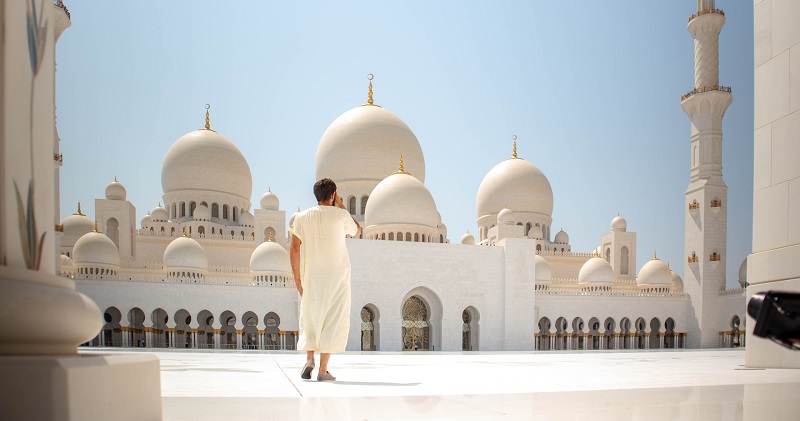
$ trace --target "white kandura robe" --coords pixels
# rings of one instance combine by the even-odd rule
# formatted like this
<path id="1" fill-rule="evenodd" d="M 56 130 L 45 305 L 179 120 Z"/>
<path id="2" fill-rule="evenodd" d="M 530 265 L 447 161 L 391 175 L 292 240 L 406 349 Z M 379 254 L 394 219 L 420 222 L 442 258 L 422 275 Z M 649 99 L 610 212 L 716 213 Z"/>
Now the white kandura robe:
<path id="1" fill-rule="evenodd" d="M 345 351 L 349 331 L 351 299 L 350 287 L 351 267 L 345 240 L 346 235 L 354 236 L 358 229 L 349 212 L 334 206 L 319 206 L 305 210 L 296 216 L 290 232 L 301 240 L 301 252 L 300 273 L 303 291 L 300 310 L 298 350 L 336 353 Z"/>

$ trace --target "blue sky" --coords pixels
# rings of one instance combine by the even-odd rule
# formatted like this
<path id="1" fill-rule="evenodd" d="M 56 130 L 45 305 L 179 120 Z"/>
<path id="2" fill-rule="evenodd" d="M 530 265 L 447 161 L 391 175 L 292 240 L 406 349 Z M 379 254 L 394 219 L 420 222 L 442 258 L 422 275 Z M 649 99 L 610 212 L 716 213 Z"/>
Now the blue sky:
<path id="1" fill-rule="evenodd" d="M 696 8 L 696 1 L 627 2 L 559 2 L 534 0 L 514 2 L 417 1 L 399 2 L 239 2 L 159 1 L 126 2 L 68 1 L 73 24 L 59 39 L 57 57 L 57 118 L 64 163 L 61 173 L 61 217 L 74 213 L 78 200 L 89 217 L 95 216 L 93 202 L 115 176 L 124 184 L 140 218 L 161 200 L 161 163 L 170 145 L 181 136 L 204 125 L 204 105 L 210 102 L 212 127 L 235 143 L 247 158 L 253 177 L 253 206 L 269 187 L 277 194 L 286 213 L 314 205 L 312 190 L 316 147 L 326 127 L 342 113 L 366 101 L 368 72 L 374 74 L 375 103 L 399 115 L 419 138 L 426 160 L 426 181 L 454 243 L 467 231 L 477 233 L 475 197 L 480 181 L 493 166 L 511 156 L 512 135 L 518 135 L 518 154 L 543 170 L 554 190 L 553 233 L 564 228 L 575 251 L 591 251 L 618 212 L 628 220 L 628 230 L 638 232 L 638 270 L 655 251 L 682 275 L 684 255 L 684 191 L 688 185 L 690 123 L 680 106 L 680 95 L 693 88 L 693 41 L 685 26 Z M 720 39 L 720 82 L 733 88 L 734 101 L 724 119 L 723 174 L 729 188 L 727 285 L 736 286 L 738 266 L 751 250 L 753 149 L 753 7 L 749 2 L 717 1 L 728 18 Z"/>

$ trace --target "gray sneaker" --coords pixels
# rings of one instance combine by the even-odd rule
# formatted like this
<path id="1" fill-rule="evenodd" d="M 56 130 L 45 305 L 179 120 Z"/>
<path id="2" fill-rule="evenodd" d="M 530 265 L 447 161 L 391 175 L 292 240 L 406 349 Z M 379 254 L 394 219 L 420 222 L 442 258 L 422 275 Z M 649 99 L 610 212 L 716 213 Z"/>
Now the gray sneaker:
<path id="1" fill-rule="evenodd" d="M 309 359 L 303 367 L 301 371 L 301 378 L 307 380 L 311 379 L 311 374 L 314 368 L 315 368 L 315 364 L 314 359 Z"/>
<path id="2" fill-rule="evenodd" d="M 318 381 L 334 381 L 337 379 L 333 376 L 332 376 L 330 372 L 328 372 L 325 374 L 318 373 L 317 380 Z"/>

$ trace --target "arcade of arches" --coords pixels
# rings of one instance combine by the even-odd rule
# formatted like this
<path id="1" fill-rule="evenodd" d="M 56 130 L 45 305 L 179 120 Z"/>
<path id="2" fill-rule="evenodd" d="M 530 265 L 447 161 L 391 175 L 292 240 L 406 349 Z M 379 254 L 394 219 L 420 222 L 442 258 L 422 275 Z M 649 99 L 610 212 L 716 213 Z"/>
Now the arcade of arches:
<path id="1" fill-rule="evenodd" d="M 138 307 L 130 309 L 125 316 L 115 307 L 108 307 L 104 313 L 104 325 L 98 336 L 82 346 L 170 348 L 223 349 L 295 350 L 299 333 L 295 331 L 284 331 L 280 329 L 281 320 L 279 315 L 273 312 L 265 312 L 260 315 L 253 311 L 244 312 L 240 317 L 230 311 L 224 311 L 218 315 L 214 315 L 208 310 L 202 310 L 194 316 L 182 308 L 170 316 L 164 309 L 158 308 L 147 313 Z M 263 323 L 260 329 L 259 322 Z"/>

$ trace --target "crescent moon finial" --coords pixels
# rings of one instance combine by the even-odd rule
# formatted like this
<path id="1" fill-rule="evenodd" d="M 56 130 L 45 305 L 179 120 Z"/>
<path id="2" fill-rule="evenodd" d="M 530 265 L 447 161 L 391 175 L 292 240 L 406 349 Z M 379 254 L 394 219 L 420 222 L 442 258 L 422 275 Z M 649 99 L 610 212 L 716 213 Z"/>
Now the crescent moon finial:
<path id="1" fill-rule="evenodd" d="M 205 128 L 206 130 L 210 130 L 210 119 L 209 114 L 210 104 L 206 104 L 205 106 L 206 110 L 205 123 Z"/>
<path id="2" fill-rule="evenodd" d="M 370 80 L 370 81 L 374 79 L 374 75 L 371 73 L 369 74 L 368 75 L 368 80 Z"/>
<path id="3" fill-rule="evenodd" d="M 517 147 L 516 143 L 517 137 L 516 135 L 513 135 L 513 151 L 512 158 L 518 158 L 517 153 Z"/>
<path id="4" fill-rule="evenodd" d="M 210 104 L 206 104 L 205 107 L 208 111 L 211 107 Z"/>

